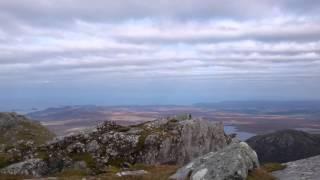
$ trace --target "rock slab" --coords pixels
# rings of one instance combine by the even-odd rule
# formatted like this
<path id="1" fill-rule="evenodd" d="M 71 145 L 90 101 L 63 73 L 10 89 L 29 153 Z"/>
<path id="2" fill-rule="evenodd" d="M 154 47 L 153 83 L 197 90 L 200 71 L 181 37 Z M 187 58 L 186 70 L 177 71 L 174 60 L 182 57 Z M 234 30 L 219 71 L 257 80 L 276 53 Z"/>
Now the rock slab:
<path id="1" fill-rule="evenodd" d="M 239 180 L 246 179 L 249 170 L 259 167 L 259 164 L 257 154 L 244 142 L 234 142 L 228 146 L 216 152 L 211 152 L 192 161 L 188 164 L 178 170 L 175 174 L 170 177 L 171 180 L 183 180 L 187 179 L 194 180 Z"/>
<path id="2" fill-rule="evenodd" d="M 283 164 L 287 165 L 287 168 L 283 170 L 273 172 L 272 174 L 276 177 L 281 180 L 319 180 L 320 178 L 320 156 L 317 156 L 309 158 L 295 161 L 286 163 Z"/>

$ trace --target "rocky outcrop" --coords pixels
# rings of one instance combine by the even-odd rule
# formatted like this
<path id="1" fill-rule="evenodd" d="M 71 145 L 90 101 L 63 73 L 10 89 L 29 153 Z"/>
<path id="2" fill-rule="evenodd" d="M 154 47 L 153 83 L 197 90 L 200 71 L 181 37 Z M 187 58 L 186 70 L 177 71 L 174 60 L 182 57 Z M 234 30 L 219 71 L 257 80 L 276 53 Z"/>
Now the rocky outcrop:
<path id="1" fill-rule="evenodd" d="M 47 165 L 43 160 L 39 159 L 29 159 L 29 160 L 11 165 L 1 170 L 0 173 L 5 174 L 9 174 L 18 175 L 16 174 L 23 175 L 31 175 L 37 177 L 39 177 L 48 173 L 48 169 Z"/>
<path id="2" fill-rule="evenodd" d="M 291 162 L 285 163 L 283 164 L 287 166 L 284 170 L 282 170 L 273 172 L 272 174 L 276 177 L 281 180 L 318 180 L 320 176 L 320 156 L 314 156 L 316 157 L 311 157 L 309 158 Z"/>
<path id="3" fill-rule="evenodd" d="M 251 138 L 247 140 L 247 143 L 257 152 L 260 162 L 281 162 L 279 163 L 285 162 L 292 161 L 309 157 L 314 156 L 320 154 L 320 136 L 318 135 L 310 134 L 302 131 L 292 130 L 283 130 L 277 132 L 263 135 L 259 135 Z"/>
<path id="4" fill-rule="evenodd" d="M 232 144 L 216 152 L 211 152 L 192 161 L 188 164 L 180 169 L 173 175 L 169 178 L 172 180 L 183 180 L 187 179 L 194 180 L 242 180 L 246 179 L 249 171 L 260 166 L 258 160 L 256 153 L 244 142 L 233 142 Z"/>
<path id="5" fill-rule="evenodd" d="M 24 161 L 29 159 L 34 158 L 33 154 L 36 149 L 39 145 L 44 144 L 48 141 L 54 139 L 54 134 L 52 133 L 38 122 L 33 121 L 21 115 L 14 113 L 0 113 L 0 134 L 1 132 L 0 139 L 0 169 L 11 164 L 21 161 Z"/>
<path id="6" fill-rule="evenodd" d="M 59 172 L 68 169 L 73 168 L 75 163 L 85 162 L 90 174 L 95 174 L 103 172 L 107 166 L 121 166 L 139 163 L 152 165 L 163 164 L 172 164 L 183 165 L 197 157 L 207 153 L 216 151 L 224 147 L 230 142 L 230 138 L 224 133 L 223 124 L 210 122 L 198 119 L 183 119 L 167 118 L 128 127 L 117 125 L 111 122 L 106 122 L 97 127 L 95 131 L 65 137 L 61 139 L 58 139 L 38 148 L 34 151 L 33 156 L 40 158 L 45 162 L 49 169 L 48 174 Z"/>

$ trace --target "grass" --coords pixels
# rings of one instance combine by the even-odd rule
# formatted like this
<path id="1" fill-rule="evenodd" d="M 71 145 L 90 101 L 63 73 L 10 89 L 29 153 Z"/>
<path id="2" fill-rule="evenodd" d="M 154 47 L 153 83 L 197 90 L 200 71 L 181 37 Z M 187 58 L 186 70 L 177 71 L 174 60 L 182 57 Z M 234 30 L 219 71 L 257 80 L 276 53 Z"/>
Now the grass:
<path id="1" fill-rule="evenodd" d="M 263 169 L 261 168 L 257 169 L 256 169 L 250 172 L 249 173 L 247 179 L 248 180 L 276 180 L 276 178 Z"/>
<path id="2" fill-rule="evenodd" d="M 22 180 L 30 178 L 33 178 L 31 176 L 27 176 L 15 175 L 1 174 L 0 175 L 0 179 L 3 180 Z"/>
<path id="3" fill-rule="evenodd" d="M 63 171 L 56 174 L 57 177 L 59 177 L 59 179 L 80 179 L 88 175 L 85 171 L 81 170 L 67 169 L 63 170 Z"/>
<path id="4" fill-rule="evenodd" d="M 117 167 L 121 167 L 121 166 L 125 161 L 125 159 L 120 157 L 118 158 L 114 158 L 109 160 L 108 163 L 109 164 L 112 166 Z"/>
<path id="5" fill-rule="evenodd" d="M 279 170 L 282 170 L 286 168 L 286 165 L 285 165 L 278 163 L 265 163 L 267 164 L 263 164 L 261 167 L 250 172 L 249 173 L 247 179 L 248 180 L 276 180 L 276 178 L 270 174 L 271 172 Z"/>
<path id="6" fill-rule="evenodd" d="M 136 151 L 139 151 L 143 149 L 145 144 L 145 140 L 150 133 L 148 130 L 143 130 L 140 135 L 138 141 L 137 148 L 136 146 Z"/>
<path id="7" fill-rule="evenodd" d="M 0 169 L 5 167 L 11 164 L 13 162 L 10 162 L 10 159 L 7 154 L 3 153 L 0 153 Z"/>
<path id="8" fill-rule="evenodd" d="M 72 154 L 70 158 L 74 161 L 82 161 L 86 162 L 87 166 L 91 169 L 95 169 L 96 167 L 96 163 L 92 156 L 88 153 L 75 153 L 77 154 Z"/>
<path id="9" fill-rule="evenodd" d="M 264 170 L 268 171 L 266 172 L 271 172 L 285 169 L 287 166 L 279 163 L 267 163 L 262 166 Z"/>
<path id="10" fill-rule="evenodd" d="M 175 173 L 179 166 L 167 165 L 149 166 L 141 164 L 135 164 L 137 165 L 133 165 L 131 169 L 130 167 L 130 170 L 145 170 L 150 173 L 145 175 L 139 176 L 132 176 L 120 177 L 116 176 L 116 173 L 109 173 L 103 174 L 99 176 L 97 176 L 103 180 L 161 180 L 168 179 L 171 175 Z"/>

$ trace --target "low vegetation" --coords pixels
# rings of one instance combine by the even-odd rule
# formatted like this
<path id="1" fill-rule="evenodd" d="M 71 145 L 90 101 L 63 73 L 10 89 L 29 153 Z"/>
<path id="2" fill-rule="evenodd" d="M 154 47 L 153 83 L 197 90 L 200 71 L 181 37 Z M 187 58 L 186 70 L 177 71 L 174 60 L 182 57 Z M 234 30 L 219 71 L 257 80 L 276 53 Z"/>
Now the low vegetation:
<path id="1" fill-rule="evenodd" d="M 267 163 L 263 165 L 263 169 L 267 171 L 267 172 L 271 172 L 285 169 L 287 166 L 279 163 Z"/>
<path id="2" fill-rule="evenodd" d="M 115 168 L 113 172 L 109 172 L 105 174 L 102 174 L 98 177 L 105 180 L 161 180 L 168 179 L 171 175 L 175 173 L 178 168 L 178 166 L 170 165 L 147 166 L 148 165 L 138 164 L 135 165 L 134 165 L 128 170 L 145 170 L 150 173 L 140 176 L 132 176 L 120 177 L 115 174 L 118 172 Z"/>
<path id="3" fill-rule="evenodd" d="M 263 164 L 259 169 L 255 169 L 255 170 L 250 172 L 248 175 L 247 180 L 276 180 L 276 178 L 275 177 L 271 175 L 271 172 L 285 169 L 286 167 L 287 166 L 279 163 L 265 163 L 267 164 Z"/>
<path id="4" fill-rule="evenodd" d="M 3 153 L 0 153 L 0 169 L 7 166 L 11 163 L 10 160 L 10 159 L 7 154 Z"/>

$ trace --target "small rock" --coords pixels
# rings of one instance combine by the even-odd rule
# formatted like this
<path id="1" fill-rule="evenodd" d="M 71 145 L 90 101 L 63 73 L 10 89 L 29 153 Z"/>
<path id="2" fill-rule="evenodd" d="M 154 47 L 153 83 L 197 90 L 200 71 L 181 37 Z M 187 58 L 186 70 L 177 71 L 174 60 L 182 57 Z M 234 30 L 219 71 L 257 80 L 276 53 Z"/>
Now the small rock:
<path id="1" fill-rule="evenodd" d="M 120 177 L 125 176 L 139 176 L 144 175 L 150 173 L 144 170 L 138 170 L 136 171 L 123 171 L 116 174 L 116 175 Z"/>

